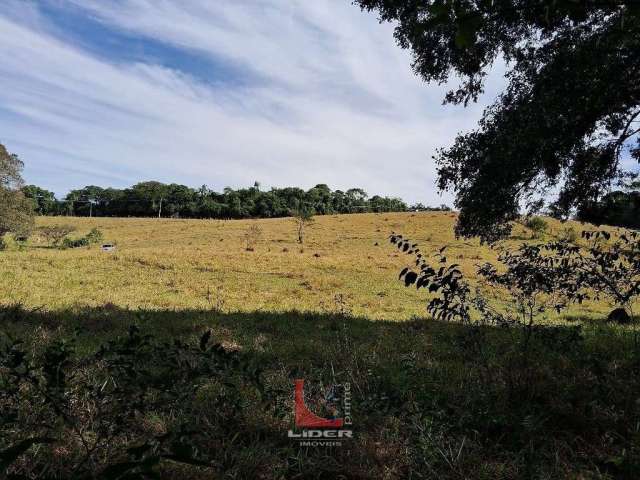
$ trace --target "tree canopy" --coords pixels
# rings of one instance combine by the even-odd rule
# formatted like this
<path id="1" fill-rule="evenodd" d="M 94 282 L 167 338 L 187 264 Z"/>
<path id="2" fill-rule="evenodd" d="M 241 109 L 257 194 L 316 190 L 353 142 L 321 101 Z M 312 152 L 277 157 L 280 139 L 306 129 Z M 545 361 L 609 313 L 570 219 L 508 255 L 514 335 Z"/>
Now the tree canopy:
<path id="1" fill-rule="evenodd" d="M 412 210 L 448 210 L 448 206 L 428 207 L 420 204 L 410 207 L 401 199 L 376 195 L 369 197 L 365 191 L 359 188 L 332 191 L 326 184 L 319 184 L 308 190 L 293 187 L 273 188 L 268 191 L 260 191 L 259 184 L 252 187 L 239 189 L 225 188 L 223 192 L 215 192 L 204 185 L 199 188 L 193 188 L 175 183 L 167 184 L 155 181 L 145 181 L 124 189 L 106 188 L 92 185 L 70 191 L 63 200 L 57 200 L 52 192 L 34 185 L 23 186 L 22 190 L 27 197 L 33 200 L 39 215 L 114 216 L 205 218 L 221 218 L 226 219 L 282 217 L 296 215 L 302 209 L 308 210 L 311 215 L 376 212 L 394 212 Z"/>
<path id="2" fill-rule="evenodd" d="M 491 241 L 509 232 L 509 222 L 517 217 L 522 203 L 531 211 L 541 209 L 550 190 L 557 194 L 551 203 L 556 212 L 566 217 L 574 209 L 596 200 L 625 175 L 621 160 L 629 158 L 640 161 L 640 6 L 637 2 L 608 0 L 355 0 L 364 9 L 378 12 L 382 21 L 397 21 L 395 36 L 401 47 L 413 50 L 413 69 L 426 81 L 444 83 L 454 76 L 461 79 L 459 86 L 446 94 L 445 102 L 466 104 L 477 99 L 482 92 L 487 73 L 496 61 L 503 60 L 508 67 L 506 89 L 485 112 L 476 130 L 459 135 L 451 147 L 440 150 L 435 157 L 438 167 L 438 188 L 456 192 L 456 205 L 460 210 L 456 233 L 463 236 L 480 236 Z"/>
<path id="3" fill-rule="evenodd" d="M 21 160 L 14 154 L 10 154 L 2 144 L 0 144 L 0 237 L 8 233 L 13 233 L 19 236 L 24 236 L 28 234 L 33 225 L 33 206 L 30 200 L 27 199 L 21 190 L 22 184 L 22 179 L 21 175 L 23 164 Z"/>

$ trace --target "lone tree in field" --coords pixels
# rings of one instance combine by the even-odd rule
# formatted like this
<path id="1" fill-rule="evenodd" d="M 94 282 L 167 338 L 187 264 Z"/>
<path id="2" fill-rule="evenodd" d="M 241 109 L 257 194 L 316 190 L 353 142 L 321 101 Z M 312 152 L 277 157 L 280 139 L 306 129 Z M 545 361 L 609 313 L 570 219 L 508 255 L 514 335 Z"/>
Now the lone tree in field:
<path id="1" fill-rule="evenodd" d="M 23 183 L 21 175 L 23 164 L 15 154 L 10 154 L 2 144 L 0 144 L 0 237 L 8 233 L 12 233 L 19 237 L 27 237 L 33 228 L 34 220 L 34 206 L 32 201 L 26 197 L 21 190 Z"/>
<path id="2" fill-rule="evenodd" d="M 244 236 L 245 242 L 245 251 L 254 251 L 256 246 L 260 240 L 262 236 L 262 230 L 260 226 L 256 224 L 252 224 L 245 232 Z"/>
<path id="3" fill-rule="evenodd" d="M 53 225 L 49 226 L 44 226 L 38 229 L 38 233 L 50 244 L 53 246 L 59 246 L 62 242 L 68 235 L 76 230 L 76 227 L 72 225 Z"/>
<path id="4" fill-rule="evenodd" d="M 572 209 L 599 197 L 624 175 L 621 158 L 640 159 L 640 2 L 627 0 L 355 0 L 364 10 L 378 11 L 381 21 L 396 21 L 395 37 L 401 47 L 412 50 L 414 71 L 428 82 L 445 83 L 453 74 L 461 78 L 461 84 L 445 96 L 445 103 L 466 104 L 479 98 L 488 71 L 496 61 L 506 61 L 508 86 L 493 105 L 486 110 L 477 130 L 458 136 L 452 147 L 438 151 L 435 158 L 439 168 L 439 189 L 454 191 L 460 213 L 456 229 L 458 235 L 496 239 L 510 232 L 509 222 L 518 218 L 520 204 L 525 200 L 531 213 L 544 205 L 538 199 L 555 184 L 561 186 L 552 207 L 566 217 Z"/>
<path id="5" fill-rule="evenodd" d="M 297 232 L 298 238 L 298 242 L 300 245 L 304 244 L 304 239 L 305 231 L 306 227 L 312 224 L 314 220 L 313 221 L 314 212 L 313 208 L 304 205 L 300 205 L 294 213 L 294 219 L 296 223 Z"/>

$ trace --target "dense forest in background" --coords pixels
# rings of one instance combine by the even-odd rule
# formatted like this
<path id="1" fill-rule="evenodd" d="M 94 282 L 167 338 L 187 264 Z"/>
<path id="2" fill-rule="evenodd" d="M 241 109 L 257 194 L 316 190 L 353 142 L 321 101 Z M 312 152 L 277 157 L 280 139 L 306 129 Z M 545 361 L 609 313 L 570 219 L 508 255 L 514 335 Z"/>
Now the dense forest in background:
<path id="1" fill-rule="evenodd" d="M 63 200 L 57 199 L 54 193 L 34 185 L 27 185 L 22 188 L 23 193 L 34 202 L 36 213 L 40 215 L 101 216 L 120 217 L 155 217 L 206 218 L 267 218 L 291 216 L 303 210 L 317 215 L 332 214 L 374 212 L 399 212 L 411 210 L 449 210 L 448 206 L 428 207 L 418 203 L 410 207 L 400 199 L 375 195 L 371 197 L 362 189 L 354 188 L 344 191 L 338 190 L 332 191 L 326 184 L 320 184 L 306 191 L 296 187 L 278 188 L 262 191 L 257 181 L 253 187 L 235 190 L 228 187 L 221 193 L 210 190 L 206 185 L 196 189 L 183 185 L 147 181 L 122 189 L 89 186 L 69 192 Z"/>
<path id="2" fill-rule="evenodd" d="M 378 212 L 429 211 L 450 211 L 447 205 L 432 207 L 418 203 L 409 205 L 400 199 L 375 195 L 371 197 L 362 189 L 354 188 L 344 191 L 338 190 L 332 191 L 326 184 L 320 184 L 306 191 L 297 187 L 278 188 L 262 191 L 258 182 L 252 187 L 240 189 L 225 188 L 221 194 L 205 186 L 195 189 L 184 185 L 145 181 L 124 189 L 89 186 L 69 192 L 63 199 L 57 199 L 54 193 L 32 184 L 22 187 L 23 194 L 32 201 L 37 215 L 63 216 L 143 217 L 212 218 L 234 219 L 251 218 L 272 218 L 296 215 L 303 210 L 315 215 Z M 627 185 L 623 191 L 613 191 L 596 200 L 584 204 L 576 211 L 575 219 L 584 222 L 624 227 L 636 229 L 640 228 L 640 182 L 636 181 Z M 552 209 L 550 215 L 555 216 Z"/>
<path id="3" fill-rule="evenodd" d="M 640 229 L 640 190 L 633 190 L 631 191 L 614 191 L 607 194 L 597 201 L 587 202 L 578 209 L 576 216 L 578 220 L 599 225 L 603 224 L 635 229 Z M 636 187 L 640 187 L 639 183 Z"/>

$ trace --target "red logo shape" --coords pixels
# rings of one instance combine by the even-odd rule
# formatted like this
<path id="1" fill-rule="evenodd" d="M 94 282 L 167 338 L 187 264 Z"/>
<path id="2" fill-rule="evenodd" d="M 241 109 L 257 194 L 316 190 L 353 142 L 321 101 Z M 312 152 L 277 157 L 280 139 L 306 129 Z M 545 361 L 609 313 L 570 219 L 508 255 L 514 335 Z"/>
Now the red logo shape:
<path id="1" fill-rule="evenodd" d="M 328 419 L 317 416 L 309 410 L 304 401 L 304 380 L 300 379 L 295 380 L 295 423 L 297 427 L 316 428 L 339 428 L 343 426 L 344 421 L 342 418 L 334 419 Z"/>

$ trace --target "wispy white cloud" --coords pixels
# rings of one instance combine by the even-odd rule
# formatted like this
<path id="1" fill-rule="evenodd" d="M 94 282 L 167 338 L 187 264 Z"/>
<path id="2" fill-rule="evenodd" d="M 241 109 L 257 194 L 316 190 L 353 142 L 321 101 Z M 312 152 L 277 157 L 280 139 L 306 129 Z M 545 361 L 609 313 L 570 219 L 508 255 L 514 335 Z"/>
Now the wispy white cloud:
<path id="1" fill-rule="evenodd" d="M 61 192 L 90 183 L 126 185 L 149 178 L 197 185 L 204 183 L 216 188 L 249 185 L 255 180 L 271 186 L 296 185 L 308 187 L 325 182 L 334 188 L 363 187 L 370 193 L 398 195 L 410 201 L 441 202 L 434 189 L 435 169 L 431 157 L 436 147 L 449 144 L 458 131 L 472 128 L 480 115 L 482 104 L 466 109 L 440 106 L 445 87 L 427 86 L 411 73 L 409 55 L 394 44 L 391 25 L 379 25 L 373 16 L 361 12 L 348 1 L 258 0 L 252 2 L 193 0 L 54 0 L 56 9 L 98 21 L 111 30 L 166 45 L 179 52 L 233 68 L 233 76 L 245 71 L 251 81 L 216 82 L 207 80 L 206 69 L 169 67 L 152 57 L 127 62 L 115 55 L 99 55 L 76 44 L 74 39 L 39 10 L 37 3 L 7 1 L 0 11 L 0 140 L 26 160 L 26 179 Z"/>

